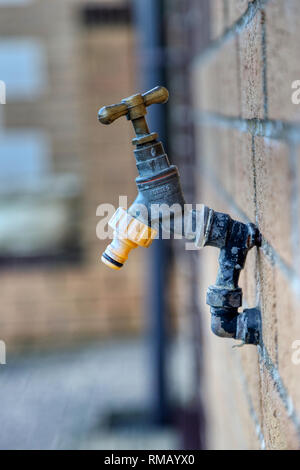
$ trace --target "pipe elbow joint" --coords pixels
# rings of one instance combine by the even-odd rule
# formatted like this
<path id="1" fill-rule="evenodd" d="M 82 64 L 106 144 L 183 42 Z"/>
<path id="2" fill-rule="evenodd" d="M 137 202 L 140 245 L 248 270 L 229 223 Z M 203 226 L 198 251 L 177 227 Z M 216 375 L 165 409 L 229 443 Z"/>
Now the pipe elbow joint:
<path id="1" fill-rule="evenodd" d="M 248 344 L 259 345 L 261 338 L 261 319 L 260 310 L 256 308 L 246 309 L 240 314 L 237 309 L 233 309 L 211 308 L 211 331 L 217 336 L 223 338 L 230 338 L 242 341 L 243 344 Z"/>
<path id="2" fill-rule="evenodd" d="M 225 309 L 213 309 L 212 307 L 211 312 L 212 315 L 211 320 L 211 329 L 214 334 L 219 337 L 226 338 L 236 338 L 237 313 L 237 310 Z"/>
<path id="3" fill-rule="evenodd" d="M 257 227 L 253 223 L 245 224 L 241 222 L 233 220 L 229 215 L 210 210 L 212 214 L 210 218 L 210 225 L 206 242 L 206 245 L 214 246 L 220 248 L 219 262 L 219 266 L 216 283 L 208 288 L 207 295 L 207 304 L 210 305 L 212 314 L 211 325 L 213 333 L 220 337 L 224 337 L 238 339 L 242 340 L 244 344 L 258 344 L 260 336 L 260 314 L 258 309 L 247 309 L 242 313 L 237 312 L 242 305 L 242 290 L 238 285 L 239 278 L 241 271 L 244 267 L 248 251 L 255 246 L 261 246 L 261 236 Z"/>

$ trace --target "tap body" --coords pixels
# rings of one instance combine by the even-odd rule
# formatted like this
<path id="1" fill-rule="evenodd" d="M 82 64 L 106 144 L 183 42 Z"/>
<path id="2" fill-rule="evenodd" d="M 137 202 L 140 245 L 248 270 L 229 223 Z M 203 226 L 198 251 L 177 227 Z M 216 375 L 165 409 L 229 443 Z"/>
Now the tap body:
<path id="1" fill-rule="evenodd" d="M 161 142 L 154 141 L 148 144 L 139 146 L 134 152 L 136 160 L 136 164 L 139 175 L 136 179 L 138 194 L 135 200 L 127 212 L 147 223 L 157 231 L 164 228 L 171 234 L 176 231 L 176 227 L 175 220 L 179 218 L 183 220 L 182 216 L 184 212 L 185 202 L 180 182 L 178 169 L 175 165 L 171 165 Z M 168 217 L 172 209 L 172 216 L 169 221 Z M 183 225 L 178 228 L 182 233 Z M 169 228 L 165 226 L 169 224 Z"/>

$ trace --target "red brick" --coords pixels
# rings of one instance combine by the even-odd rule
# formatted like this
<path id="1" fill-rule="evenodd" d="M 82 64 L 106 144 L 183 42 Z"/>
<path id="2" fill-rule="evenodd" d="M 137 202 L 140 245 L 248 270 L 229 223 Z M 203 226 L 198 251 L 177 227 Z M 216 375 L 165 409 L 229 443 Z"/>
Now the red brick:
<path id="1" fill-rule="evenodd" d="M 279 396 L 275 385 L 268 371 L 263 366 L 261 374 L 262 378 L 261 382 L 262 386 L 261 392 L 262 396 L 263 430 L 267 450 L 299 450 L 299 438 L 295 427 L 288 415 L 282 401 Z"/>
<path id="2" fill-rule="evenodd" d="M 252 118 L 264 118 L 263 70 L 263 68 L 262 29 L 262 13 L 258 12 L 254 18 L 246 28 L 241 33 L 238 40 L 239 47 L 241 98 L 241 114 L 243 118 L 251 119 Z"/>
<path id="3" fill-rule="evenodd" d="M 300 120 L 300 105 L 293 104 L 291 98 L 294 91 L 291 87 L 293 82 L 300 79 L 299 49 L 300 37 L 299 21 L 300 13 L 300 2 L 297 0 L 289 0 L 287 1 L 277 0 L 268 3 L 266 7 L 266 25 L 267 53 L 268 99 L 269 117 L 273 119 L 281 119 L 291 121 Z"/>
<path id="4" fill-rule="evenodd" d="M 239 84 L 238 80 L 236 40 L 237 39 L 233 38 L 228 41 L 219 49 L 213 52 L 201 62 L 195 65 L 194 82 L 194 86 L 196 89 L 196 96 L 195 105 L 199 110 L 212 112 L 224 115 L 234 116 L 238 116 L 240 107 L 239 100 Z"/>
<path id="5" fill-rule="evenodd" d="M 276 295 L 277 295 L 275 283 L 275 274 L 273 266 L 269 262 L 264 255 L 260 251 L 258 259 L 258 290 L 262 320 L 262 338 L 265 346 L 274 364 L 277 365 L 278 359 L 278 341 L 277 343 L 278 333 L 277 322 L 278 322 L 276 306 Z"/>
<path id="6" fill-rule="evenodd" d="M 299 297 L 297 297 L 290 283 L 282 274 L 279 269 L 275 269 L 275 280 L 276 296 L 274 300 L 276 303 L 278 358 L 278 369 L 288 393 L 292 399 L 296 412 L 300 415 L 300 390 L 299 386 L 300 364 L 294 362 L 300 356 L 294 353 L 298 352 L 293 347 L 294 341 L 300 341 Z M 299 344 L 297 349 L 299 349 Z"/>
<path id="7" fill-rule="evenodd" d="M 256 186 L 257 208 L 257 216 L 260 230 L 262 234 L 285 261 L 291 265 L 293 261 L 293 255 L 291 233 L 291 221 L 292 217 L 291 212 L 291 179 L 289 163 L 289 149 L 287 145 L 279 141 L 262 138 L 255 138 L 255 145 Z"/>

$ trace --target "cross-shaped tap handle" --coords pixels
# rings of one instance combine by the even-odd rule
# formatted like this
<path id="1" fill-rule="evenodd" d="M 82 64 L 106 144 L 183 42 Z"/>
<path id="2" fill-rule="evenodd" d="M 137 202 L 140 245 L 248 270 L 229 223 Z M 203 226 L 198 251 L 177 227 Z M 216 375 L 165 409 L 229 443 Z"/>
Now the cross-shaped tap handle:
<path id="1" fill-rule="evenodd" d="M 155 133 L 150 133 L 145 117 L 147 113 L 147 107 L 153 104 L 165 103 L 168 101 L 169 93 L 166 87 L 158 86 L 143 94 L 136 94 L 124 99 L 119 103 L 102 107 L 99 111 L 98 118 L 101 123 L 106 125 L 110 124 L 122 116 L 126 116 L 128 120 L 131 120 L 136 133 L 136 138 L 132 141 L 134 145 L 140 145 L 154 140 L 159 136 Z"/>

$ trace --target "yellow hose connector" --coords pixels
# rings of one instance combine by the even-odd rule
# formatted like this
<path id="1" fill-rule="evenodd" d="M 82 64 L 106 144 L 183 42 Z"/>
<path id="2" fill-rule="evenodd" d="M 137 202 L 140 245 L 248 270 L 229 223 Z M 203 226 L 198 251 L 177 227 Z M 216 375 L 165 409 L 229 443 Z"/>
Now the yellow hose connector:
<path id="1" fill-rule="evenodd" d="M 139 246 L 148 248 L 157 234 L 156 230 L 151 228 L 132 216 L 123 208 L 119 207 L 109 222 L 109 226 L 114 230 L 114 238 L 111 244 L 107 246 L 106 251 L 102 254 L 101 261 L 112 269 L 119 270 L 126 261 L 131 250 Z"/>

